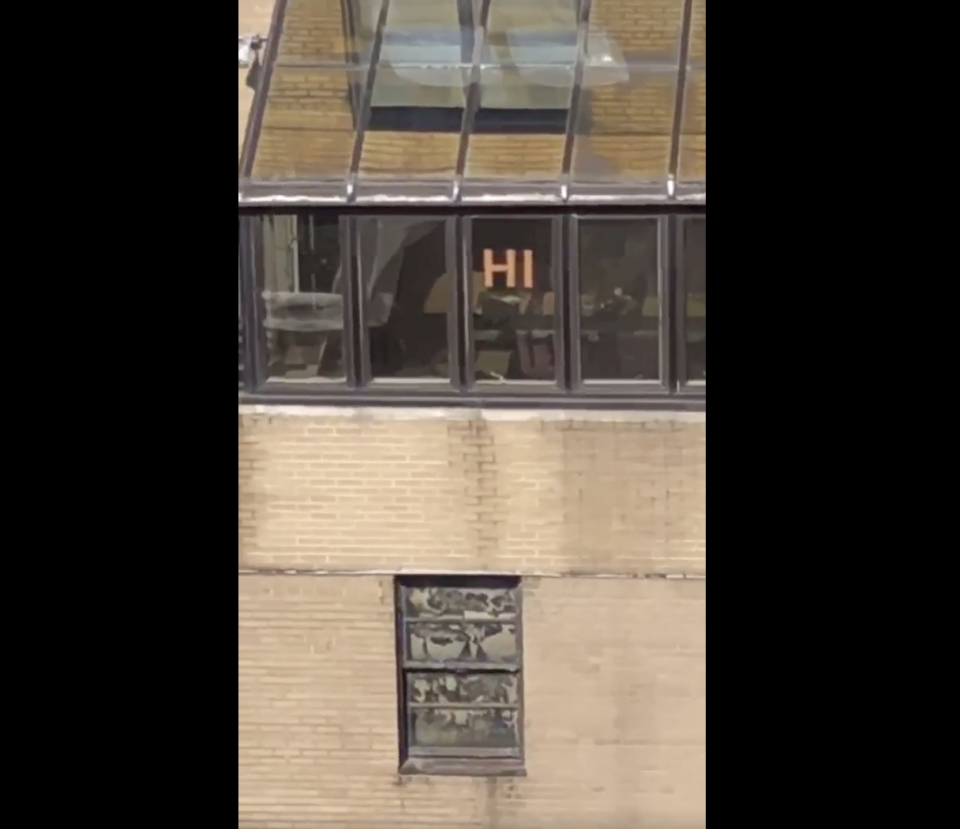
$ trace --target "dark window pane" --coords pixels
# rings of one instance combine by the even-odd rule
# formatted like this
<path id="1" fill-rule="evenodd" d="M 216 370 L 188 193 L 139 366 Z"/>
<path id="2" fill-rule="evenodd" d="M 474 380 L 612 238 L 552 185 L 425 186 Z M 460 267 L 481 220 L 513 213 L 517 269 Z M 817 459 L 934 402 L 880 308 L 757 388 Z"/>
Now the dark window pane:
<path id="1" fill-rule="evenodd" d="M 584 380 L 655 380 L 659 378 L 659 323 L 660 309 L 658 255 L 658 222 L 654 219 L 586 221 L 579 222 L 579 246 L 581 333 L 581 375 Z"/>
<path id="2" fill-rule="evenodd" d="M 554 332 L 555 297 L 552 269 L 552 222 L 548 219 L 529 219 L 521 218 L 487 219 L 473 220 L 470 285 L 470 299 L 473 315 L 473 340 L 476 380 L 483 383 L 516 380 L 556 382 L 556 346 Z"/>
<path id="3" fill-rule="evenodd" d="M 518 693 L 518 675 L 513 673 L 429 673 L 407 673 L 407 701 L 411 708 L 454 706 L 472 706 L 477 708 L 490 706 L 515 707 L 519 704 Z"/>
<path id="4" fill-rule="evenodd" d="M 474 749 L 519 749 L 518 727 L 519 713 L 516 709 L 436 709 L 414 709 L 410 711 L 410 721 L 411 753 L 416 753 L 416 748 L 453 750 Z"/>
<path id="5" fill-rule="evenodd" d="M 685 221 L 684 226 L 684 254 L 683 258 L 686 293 L 685 301 L 686 375 L 688 380 L 706 380 L 706 219 Z"/>
<path id="6" fill-rule="evenodd" d="M 343 356 L 343 280 L 340 267 L 339 221 L 307 213 L 299 215 L 291 213 L 264 217 L 262 223 L 262 256 L 259 276 L 267 350 L 268 377 L 289 380 L 343 380 L 345 376 Z"/>
<path id="7" fill-rule="evenodd" d="M 483 664 L 515 664 L 518 658 L 517 625 L 513 622 L 488 621 L 484 622 L 424 622 L 407 623 L 407 659 L 417 662 L 463 662 Z"/>
<path id="8" fill-rule="evenodd" d="M 448 318 L 454 279 L 447 267 L 445 223 L 436 219 L 390 217 L 381 219 L 367 218 L 359 220 L 359 267 L 365 302 L 364 319 L 367 331 L 371 374 L 372 378 L 411 379 L 449 379 Z"/>
<path id="9" fill-rule="evenodd" d="M 444 617 L 458 617 L 468 620 L 507 619 L 515 617 L 517 612 L 517 600 L 516 591 L 512 588 L 490 587 L 468 587 L 431 586 L 427 587 L 404 587 L 403 613 L 408 618 L 421 618 L 426 620 Z"/>

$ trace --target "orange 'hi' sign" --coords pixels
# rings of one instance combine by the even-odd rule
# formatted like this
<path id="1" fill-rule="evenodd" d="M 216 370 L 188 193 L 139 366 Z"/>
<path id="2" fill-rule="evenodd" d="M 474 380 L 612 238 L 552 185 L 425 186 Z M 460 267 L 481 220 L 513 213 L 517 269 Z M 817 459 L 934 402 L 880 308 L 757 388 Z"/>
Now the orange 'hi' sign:
<path id="1" fill-rule="evenodd" d="M 497 274 L 506 274 L 506 288 L 517 288 L 517 250 L 509 249 L 505 251 L 505 264 L 499 264 L 495 263 L 495 252 L 491 249 L 484 249 L 483 253 L 484 271 L 484 287 L 491 290 L 494 286 L 494 279 Z M 529 290 L 533 289 L 533 281 L 534 263 L 532 250 L 527 249 L 522 251 L 523 257 L 523 268 L 522 287 Z"/>

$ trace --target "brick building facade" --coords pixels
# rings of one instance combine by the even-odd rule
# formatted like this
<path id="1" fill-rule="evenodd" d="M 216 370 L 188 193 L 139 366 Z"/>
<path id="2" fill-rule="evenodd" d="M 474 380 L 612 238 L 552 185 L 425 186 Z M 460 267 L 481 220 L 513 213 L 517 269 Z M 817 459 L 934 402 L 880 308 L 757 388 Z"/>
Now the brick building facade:
<path id="1" fill-rule="evenodd" d="M 706 293 L 705 289 L 706 49 L 703 0 L 240 0 L 240 33 L 267 36 L 255 65 L 239 72 L 239 826 L 243 829 L 398 828 L 545 829 L 703 829 L 705 822 Z M 530 253 L 533 274 L 504 289 L 485 263 Z M 463 36 L 463 88 L 444 88 L 451 42 Z M 548 58 L 572 79 L 563 105 L 540 71 Z M 471 46 L 516 47 L 512 60 Z"/>
<path id="2" fill-rule="evenodd" d="M 512 411 L 296 409 L 247 407 L 240 413 L 239 740 L 240 826 L 374 826 L 512 828 L 592 825 L 695 829 L 705 825 L 705 419 L 704 415 Z M 399 775 L 395 573 L 509 573 L 523 576 L 524 777 Z"/>

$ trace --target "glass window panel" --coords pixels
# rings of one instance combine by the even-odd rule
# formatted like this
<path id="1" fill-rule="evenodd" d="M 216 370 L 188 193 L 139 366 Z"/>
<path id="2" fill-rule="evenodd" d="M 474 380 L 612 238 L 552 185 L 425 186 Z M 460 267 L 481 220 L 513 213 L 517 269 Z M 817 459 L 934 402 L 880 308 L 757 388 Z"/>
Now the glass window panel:
<path id="1" fill-rule="evenodd" d="M 684 114 L 680 139 L 680 148 L 678 168 L 678 180 L 682 182 L 706 181 L 706 69 L 687 73 L 687 85 L 684 97 Z"/>
<path id="2" fill-rule="evenodd" d="M 516 617 L 518 607 L 516 590 L 512 588 L 471 586 L 467 588 L 435 585 L 426 587 L 404 587 L 403 612 L 405 617 L 415 619 L 435 619 L 439 617 L 458 617 L 468 620 L 507 619 Z"/>
<path id="3" fill-rule="evenodd" d="M 479 383 L 500 383 L 513 380 L 556 382 L 556 356 L 558 348 L 554 335 L 556 296 L 553 281 L 552 242 L 553 224 L 550 219 L 507 218 L 473 219 L 469 279 L 473 326 L 474 373 Z"/>
<path id="4" fill-rule="evenodd" d="M 469 139 L 464 172 L 465 179 L 554 182 L 561 178 L 565 140 L 563 135 L 511 134 L 474 134 Z"/>
<path id="5" fill-rule="evenodd" d="M 412 707 L 463 705 L 479 708 L 489 706 L 517 707 L 519 703 L 518 676 L 514 673 L 494 673 L 490 672 L 472 673 L 412 672 L 407 674 L 407 702 Z"/>
<path id="6" fill-rule="evenodd" d="M 582 99 L 576 131 L 571 170 L 573 181 L 621 183 L 625 180 L 648 183 L 665 182 L 668 172 L 675 105 L 677 72 L 646 72 L 633 68 L 611 67 L 587 67 L 584 72 Z"/>
<path id="7" fill-rule="evenodd" d="M 446 749 L 452 751 L 470 749 L 519 749 L 519 711 L 515 709 L 453 709 L 434 708 L 430 709 L 411 709 L 410 714 L 410 752 L 416 754 L 416 749 Z"/>
<path id="8" fill-rule="evenodd" d="M 353 101 L 354 90 L 363 87 L 363 70 L 334 70 L 296 69 L 276 67 L 271 79 L 251 177 L 261 180 L 294 179 L 337 179 L 346 177 L 349 171 L 355 135 Z"/>
<path id="9" fill-rule="evenodd" d="M 629 220 L 583 220 L 579 222 L 580 305 L 581 319 L 581 375 L 583 380 L 657 380 L 660 374 L 659 335 L 660 306 L 658 256 L 658 224 L 656 219 L 633 219 Z"/>
<path id="10" fill-rule="evenodd" d="M 430 120 L 446 118 L 442 129 L 459 132 L 465 100 L 465 89 L 468 82 L 471 57 L 468 45 L 472 40 L 472 13 L 456 2 L 437 3 L 432 0 L 392 0 L 388 12 L 372 95 L 371 129 L 380 129 L 388 115 L 395 119 L 405 116 L 406 128 L 426 132 L 438 129 Z M 451 113 L 381 113 L 380 109 L 405 108 L 455 110 Z"/>
<path id="11" fill-rule="evenodd" d="M 705 12 L 706 0 L 693 0 L 691 33 L 690 38 L 689 61 L 694 62 L 706 62 L 706 16 Z"/>
<path id="12" fill-rule="evenodd" d="M 343 347 L 344 312 L 343 300 L 344 280 L 341 276 L 339 220 L 305 212 L 269 215 L 262 218 L 262 256 L 258 276 L 266 343 L 268 377 L 275 379 L 310 381 L 341 381 L 345 379 Z"/>
<path id="13" fill-rule="evenodd" d="M 270 27 L 273 3 L 241 1 L 239 7 L 238 26 L 238 59 L 238 159 L 242 152 L 255 91 L 262 65 L 263 50 L 260 38 L 265 37 Z"/>
<path id="14" fill-rule="evenodd" d="M 460 137 L 458 133 L 413 132 L 405 131 L 377 131 L 367 130 L 364 134 L 359 173 L 360 178 L 371 178 L 386 179 L 415 177 L 429 179 L 452 179 L 455 174 Z"/>
<path id="15" fill-rule="evenodd" d="M 706 380 L 706 219 L 684 221 L 684 234 L 683 239 L 684 249 L 683 260 L 686 294 L 685 299 L 686 373 L 687 380 Z"/>
<path id="16" fill-rule="evenodd" d="M 621 0 L 593 0 L 590 15 L 588 44 L 591 48 L 590 63 L 604 63 L 604 42 L 609 50 L 606 54 L 618 63 L 660 61 L 676 63 L 678 57 L 684 0 L 632 0 L 626 3 Z"/>
<path id="17" fill-rule="evenodd" d="M 572 68 L 576 61 L 578 20 L 578 0 L 492 0 L 487 23 L 487 33 L 483 43 L 481 64 L 486 67 L 549 67 L 564 66 Z"/>
<path id="18" fill-rule="evenodd" d="M 448 326 L 450 299 L 454 278 L 447 270 L 445 221 L 412 216 L 413 217 L 360 218 L 358 252 L 361 283 L 364 289 L 365 306 L 364 310 L 371 374 L 374 379 L 425 379 L 444 380 L 449 379 Z"/>
<path id="19" fill-rule="evenodd" d="M 474 123 L 474 134 L 469 141 L 464 172 L 467 179 L 523 179 L 535 181 L 557 181 L 562 173 L 564 142 L 573 83 L 577 41 L 578 7 L 576 0 L 492 0 L 481 57 L 479 106 Z"/>
<path id="20" fill-rule="evenodd" d="M 277 65 L 312 63 L 343 63 L 347 61 L 369 60 L 369 46 L 372 41 L 373 33 L 368 21 L 372 14 L 374 25 L 382 0 L 361 0 L 357 3 L 344 4 L 339 0 L 288 0 L 278 46 Z M 353 7 L 353 20 L 344 20 L 344 10 Z M 344 31 L 354 31 L 355 37 L 348 42 Z"/>
<path id="21" fill-rule="evenodd" d="M 417 662 L 462 662 L 484 664 L 515 664 L 518 660 L 517 623 L 510 621 L 489 620 L 484 622 L 452 621 L 411 621 L 407 623 L 407 659 Z"/>
<path id="22" fill-rule="evenodd" d="M 251 115 L 254 96 L 262 66 L 260 55 L 261 49 L 253 49 L 250 41 L 239 40 L 240 59 L 238 65 L 238 160 L 242 156 L 249 120 Z"/>

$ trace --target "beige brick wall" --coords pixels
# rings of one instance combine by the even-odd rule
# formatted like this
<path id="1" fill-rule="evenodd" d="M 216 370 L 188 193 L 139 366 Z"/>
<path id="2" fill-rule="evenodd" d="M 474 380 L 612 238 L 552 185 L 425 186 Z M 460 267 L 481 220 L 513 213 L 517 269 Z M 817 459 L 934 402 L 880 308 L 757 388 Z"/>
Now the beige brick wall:
<path id="1" fill-rule="evenodd" d="M 480 829 L 616 829 L 641 826 L 653 829 L 702 829 L 705 825 L 705 582 L 536 577 L 524 581 L 525 778 L 399 777 L 392 579 L 373 576 L 243 576 L 239 577 L 239 818 L 241 827 L 476 827 Z"/>
<path id="2" fill-rule="evenodd" d="M 704 572 L 705 564 L 706 423 L 703 417 L 674 415 L 669 420 L 640 413 L 554 415 L 529 412 L 350 410 L 274 410 L 264 413 L 245 407 L 239 421 L 239 563 L 241 568 L 385 569 L 472 570 L 568 573 Z"/>
<path id="3" fill-rule="evenodd" d="M 239 715 L 240 827 L 327 827 L 436 826 L 486 829 L 644 826 L 653 829 L 699 829 L 705 825 L 705 580 L 644 578 L 655 573 L 705 574 L 705 418 L 697 415 L 301 409 L 241 407 L 239 426 Z M 523 591 L 526 778 L 399 777 L 393 574 L 399 571 L 493 571 L 525 573 Z M 321 571 L 315 574 L 282 575 L 276 569 Z"/>

